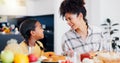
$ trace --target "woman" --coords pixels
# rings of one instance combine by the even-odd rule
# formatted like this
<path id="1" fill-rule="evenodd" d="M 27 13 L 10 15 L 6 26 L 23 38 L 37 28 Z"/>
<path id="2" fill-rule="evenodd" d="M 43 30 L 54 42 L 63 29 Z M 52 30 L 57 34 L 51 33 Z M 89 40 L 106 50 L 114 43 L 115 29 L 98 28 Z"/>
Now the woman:
<path id="1" fill-rule="evenodd" d="M 83 53 L 94 51 L 98 51 L 103 49 L 102 45 L 103 43 L 103 38 L 101 30 L 99 28 L 92 26 L 87 23 L 86 16 L 86 11 L 87 13 L 85 6 L 84 7 L 84 3 L 85 5 L 84 0 L 65 0 L 61 3 L 60 10 L 60 15 L 64 18 L 65 18 L 68 24 L 71 28 L 71 29 L 64 34 L 63 39 L 63 45 L 62 43 L 63 48 L 63 52 L 66 54 L 73 52 L 76 52 L 80 54 Z"/>

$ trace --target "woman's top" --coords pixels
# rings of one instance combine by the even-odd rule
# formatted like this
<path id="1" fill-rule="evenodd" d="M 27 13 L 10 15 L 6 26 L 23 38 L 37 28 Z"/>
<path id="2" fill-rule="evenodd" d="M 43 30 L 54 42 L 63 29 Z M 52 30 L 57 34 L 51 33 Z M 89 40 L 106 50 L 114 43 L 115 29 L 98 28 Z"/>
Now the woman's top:
<path id="1" fill-rule="evenodd" d="M 20 43 L 20 45 L 22 48 L 24 53 L 26 54 L 30 54 L 31 53 L 35 55 L 37 57 L 39 57 L 43 55 L 44 53 L 43 44 L 39 41 L 36 42 L 35 45 L 36 46 L 30 47 L 23 41 Z"/>
<path id="2" fill-rule="evenodd" d="M 103 36 L 101 31 L 102 30 L 96 27 L 92 26 L 89 25 L 88 28 L 88 33 L 87 37 L 85 41 L 83 41 L 80 35 L 75 31 L 71 29 L 63 35 L 63 41 L 62 45 L 63 53 L 64 53 L 70 50 L 71 49 L 76 52 L 79 53 L 84 53 L 92 51 L 99 51 L 105 49 L 103 46 L 104 45 L 104 41 Z"/>

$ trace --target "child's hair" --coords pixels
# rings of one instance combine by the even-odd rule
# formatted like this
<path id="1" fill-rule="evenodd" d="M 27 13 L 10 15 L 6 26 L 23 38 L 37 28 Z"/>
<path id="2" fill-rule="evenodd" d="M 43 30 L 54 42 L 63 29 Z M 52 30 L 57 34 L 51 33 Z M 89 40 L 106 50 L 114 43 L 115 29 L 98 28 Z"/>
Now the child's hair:
<path id="1" fill-rule="evenodd" d="M 28 40 L 30 37 L 31 36 L 30 31 L 35 30 L 36 26 L 35 27 L 36 22 L 40 22 L 38 20 L 32 19 L 27 19 L 23 21 L 20 25 L 19 30 L 21 34 L 24 38 L 26 42 L 28 42 Z M 28 44 L 29 43 L 27 43 L 27 44 Z"/>

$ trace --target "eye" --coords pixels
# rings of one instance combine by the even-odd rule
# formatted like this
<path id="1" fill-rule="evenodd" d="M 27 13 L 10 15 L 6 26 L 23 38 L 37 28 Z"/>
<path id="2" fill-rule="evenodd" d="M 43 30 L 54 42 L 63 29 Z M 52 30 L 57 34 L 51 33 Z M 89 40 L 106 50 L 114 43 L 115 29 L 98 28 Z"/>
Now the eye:
<path id="1" fill-rule="evenodd" d="M 71 18 L 67 18 L 66 21 L 71 21 Z"/>
<path id="2" fill-rule="evenodd" d="M 68 18 L 69 21 L 71 21 L 71 18 Z"/>

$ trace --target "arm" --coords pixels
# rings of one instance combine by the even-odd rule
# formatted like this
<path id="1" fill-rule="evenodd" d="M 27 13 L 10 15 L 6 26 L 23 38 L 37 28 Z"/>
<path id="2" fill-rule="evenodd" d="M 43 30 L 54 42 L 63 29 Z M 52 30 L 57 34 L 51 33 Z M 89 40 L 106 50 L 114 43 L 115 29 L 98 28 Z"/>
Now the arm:
<path id="1" fill-rule="evenodd" d="M 70 55 L 68 56 L 73 56 L 73 52 L 74 52 L 70 44 L 68 44 L 70 43 L 65 40 L 67 40 L 66 36 L 63 36 L 62 43 L 62 47 L 63 55 L 67 56 Z"/>

